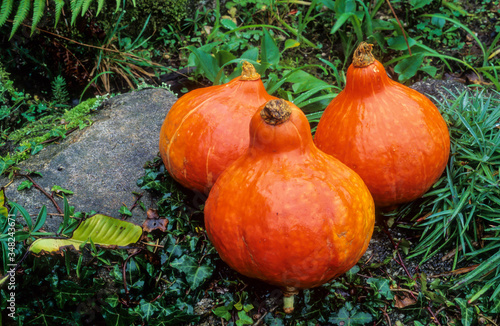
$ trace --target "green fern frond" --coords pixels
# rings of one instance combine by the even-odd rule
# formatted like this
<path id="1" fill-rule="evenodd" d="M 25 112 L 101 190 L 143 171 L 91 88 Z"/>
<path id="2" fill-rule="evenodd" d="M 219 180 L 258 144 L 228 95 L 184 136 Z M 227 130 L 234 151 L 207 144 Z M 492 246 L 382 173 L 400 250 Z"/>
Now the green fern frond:
<path id="1" fill-rule="evenodd" d="M 82 8 L 82 6 L 85 0 L 71 0 L 71 8 L 72 12 L 71 25 L 73 26 L 76 20 L 76 19 L 80 13 Z"/>
<path id="2" fill-rule="evenodd" d="M 12 37 L 20 26 L 23 21 L 27 18 L 31 5 L 31 0 L 20 0 L 18 9 L 15 16 L 13 21 L 13 25 L 11 33 L 9 39 L 12 38 Z"/>
<path id="3" fill-rule="evenodd" d="M 64 8 L 65 1 L 63 0 L 54 0 L 55 2 L 55 15 L 56 15 L 55 19 L 55 23 L 54 27 L 57 26 L 59 20 L 62 12 L 63 6 Z"/>
<path id="4" fill-rule="evenodd" d="M 3 0 L 2 3 L 0 10 L 0 26 L 2 26 L 6 21 L 10 15 L 11 14 L 13 2 L 15 0 Z"/>
<path id="5" fill-rule="evenodd" d="M 37 25 L 40 21 L 42 17 L 44 14 L 45 4 L 45 0 L 36 0 L 34 1 L 33 14 L 33 19 L 31 29 L 31 35 L 32 35 Z"/>
<path id="6" fill-rule="evenodd" d="M 81 11 L 82 16 L 82 18 L 87 11 L 90 5 L 93 0 L 86 0 L 83 2 L 82 9 L 82 13 Z"/>
<path id="7" fill-rule="evenodd" d="M 98 7 L 97 11 L 96 16 L 99 15 L 99 14 L 102 9 L 104 4 L 104 0 L 98 0 Z"/>

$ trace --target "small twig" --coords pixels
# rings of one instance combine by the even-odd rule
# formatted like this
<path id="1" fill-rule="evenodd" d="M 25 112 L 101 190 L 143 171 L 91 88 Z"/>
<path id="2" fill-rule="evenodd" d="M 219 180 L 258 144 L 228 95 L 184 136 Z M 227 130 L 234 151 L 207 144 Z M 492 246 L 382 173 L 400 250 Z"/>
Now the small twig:
<path id="1" fill-rule="evenodd" d="M 386 0 L 386 1 L 390 8 L 403 34 L 403 36 L 405 40 L 409 53 L 410 57 L 412 54 L 406 35 L 406 34 L 403 27 L 394 10 L 390 2 L 390 0 Z"/>
<path id="2" fill-rule="evenodd" d="M 270 309 L 270 310 L 265 312 L 252 326 L 256 326 L 259 325 L 268 313 L 271 313 L 279 307 L 279 305 L 275 305 L 275 306 Z"/>
<path id="3" fill-rule="evenodd" d="M 128 256 L 124 262 L 122 269 L 122 274 L 124 289 L 125 289 L 126 301 L 127 304 L 130 304 L 130 300 L 129 293 L 127 285 L 126 276 L 126 267 L 129 260 L 140 253 L 141 252 L 140 250 Z"/>
<path id="4" fill-rule="evenodd" d="M 401 288 L 393 289 L 391 287 L 390 291 L 397 292 L 404 292 L 409 293 L 415 295 L 417 295 L 417 297 L 419 293 L 406 289 Z"/>
<path id="5" fill-rule="evenodd" d="M 143 193 L 138 194 L 136 195 L 137 197 L 134 203 L 129 210 L 131 211 L 136 207 L 138 206 L 139 200 L 143 197 Z"/>
<path id="6" fill-rule="evenodd" d="M 384 306 L 384 308 L 385 309 L 379 308 L 382 312 L 384 316 L 387 320 L 389 326 L 392 326 L 391 321 L 389 315 L 388 315 L 386 310 L 386 306 Z"/>
<path id="7" fill-rule="evenodd" d="M 52 195 L 49 194 L 28 175 L 19 173 L 17 173 L 14 175 L 27 178 L 33 185 L 33 186 L 44 194 L 47 198 L 51 200 L 56 209 L 59 213 L 64 215 L 64 213 L 62 209 L 59 206 Z"/>
<path id="8" fill-rule="evenodd" d="M 144 243 L 144 245 L 153 247 L 158 248 L 164 248 L 164 247 L 163 245 L 153 244 L 148 243 Z"/>

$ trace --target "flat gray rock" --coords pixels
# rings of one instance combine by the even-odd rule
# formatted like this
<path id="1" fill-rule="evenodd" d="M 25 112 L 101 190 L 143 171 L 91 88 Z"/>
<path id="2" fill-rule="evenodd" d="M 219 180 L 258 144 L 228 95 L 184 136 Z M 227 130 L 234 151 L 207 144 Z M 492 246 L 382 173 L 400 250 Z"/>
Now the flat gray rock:
<path id="1" fill-rule="evenodd" d="M 160 128 L 169 109 L 177 99 L 173 94 L 163 89 L 145 89 L 120 95 L 105 101 L 96 114 L 92 116 L 93 124 L 85 129 L 74 132 L 59 144 L 47 146 L 38 154 L 19 164 L 21 171 L 28 170 L 40 172 L 44 177 L 34 177 L 34 181 L 49 193 L 54 185 L 73 191 L 73 195 L 67 196 L 69 204 L 75 207 L 75 211 L 84 212 L 96 211 L 98 213 L 120 218 L 119 208 L 124 205 L 130 208 L 137 200 L 137 196 L 132 192 L 143 193 L 141 200 L 147 208 L 154 208 L 156 201 L 149 192 L 142 190 L 136 185 L 137 179 L 144 175 L 144 164 L 154 159 L 159 152 L 158 145 Z M 51 201 L 37 189 L 17 191 L 18 186 L 25 178 L 17 177 L 12 184 L 5 188 L 5 194 L 8 200 L 16 202 L 22 206 L 31 214 L 36 215 L 44 204 L 49 213 L 58 213 Z M 45 230 L 55 232 L 63 219 L 60 215 L 55 214 L 48 217 Z M 132 210 L 133 215 L 126 220 L 141 225 L 147 215 L 139 206 Z M 0 184 L 5 185 L 10 181 L 3 176 Z M 58 205 L 63 208 L 63 198 L 57 198 Z"/>

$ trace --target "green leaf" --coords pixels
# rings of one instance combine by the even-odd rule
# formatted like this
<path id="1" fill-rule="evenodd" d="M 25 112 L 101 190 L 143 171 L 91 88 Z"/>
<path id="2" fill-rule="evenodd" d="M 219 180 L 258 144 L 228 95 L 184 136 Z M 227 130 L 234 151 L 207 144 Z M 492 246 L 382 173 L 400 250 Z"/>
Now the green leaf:
<path id="1" fill-rule="evenodd" d="M 398 80 L 402 82 L 407 80 L 414 76 L 422 64 L 424 59 L 424 55 L 419 53 L 420 54 L 415 54 L 408 58 L 401 61 L 394 67 L 394 71 L 399 74 Z"/>
<path id="2" fill-rule="evenodd" d="M 23 207 L 18 204 L 14 202 L 9 202 L 9 205 L 15 210 L 19 211 L 19 212 L 24 219 L 29 230 L 32 230 L 32 220 L 29 214 Z M 14 215 L 16 214 L 14 213 L 13 213 Z"/>
<path id="3" fill-rule="evenodd" d="M 408 37 L 407 36 L 408 45 L 407 45 L 405 39 L 402 35 L 397 37 L 389 38 L 387 41 L 388 47 L 394 50 L 401 51 L 403 51 L 408 50 L 408 46 L 409 45 L 410 48 L 414 46 L 414 45 L 418 43 L 413 39 Z"/>
<path id="4" fill-rule="evenodd" d="M 32 231 L 35 232 L 39 230 L 45 223 L 47 216 L 47 209 L 45 205 L 43 205 L 36 219 L 34 227 Z"/>
<path id="5" fill-rule="evenodd" d="M 55 21 L 54 28 L 56 27 L 60 19 L 60 16 L 62 12 L 63 6 L 64 8 L 65 1 L 63 0 L 55 0 L 55 14 L 56 16 Z"/>
<path id="6" fill-rule="evenodd" d="M 119 213 L 124 215 L 131 216 L 132 216 L 132 212 L 124 205 L 122 205 L 119 210 Z"/>
<path id="7" fill-rule="evenodd" d="M 344 307 L 339 310 L 337 317 L 330 317 L 328 322 L 343 326 L 347 326 L 364 325 L 368 323 L 372 322 L 373 318 L 370 314 L 363 312 L 356 312 L 356 308 L 350 311 Z"/>
<path id="8" fill-rule="evenodd" d="M 33 17 L 31 29 L 31 35 L 33 35 L 33 33 L 36 29 L 36 27 L 40 21 L 44 13 L 45 5 L 46 1 L 44 0 L 35 0 L 34 2 L 33 13 Z"/>
<path id="9" fill-rule="evenodd" d="M 12 37 L 27 17 L 31 7 L 31 0 L 20 0 L 16 14 L 13 21 L 13 25 L 9 39 L 13 38 Z"/>
<path id="10" fill-rule="evenodd" d="M 237 28 L 237 26 L 235 22 L 230 19 L 224 18 L 225 19 L 221 19 L 220 24 L 221 22 L 221 25 L 225 27 L 225 28 L 229 30 L 233 30 L 233 29 Z"/>
<path id="11" fill-rule="evenodd" d="M 85 0 L 82 5 L 82 13 L 81 11 L 82 18 L 84 16 L 88 9 L 90 5 L 93 0 Z"/>
<path id="12" fill-rule="evenodd" d="M 17 189 L 19 191 L 26 189 L 32 189 L 30 188 L 34 185 L 33 184 L 32 182 L 28 180 L 23 180 L 25 181 L 22 181 L 19 185 Z"/>
<path id="13" fill-rule="evenodd" d="M 455 298 L 455 300 L 460 308 L 461 312 L 461 318 L 462 324 L 465 326 L 471 326 L 474 319 L 474 311 L 472 306 L 468 306 L 467 301 L 466 299 L 460 298 Z"/>
<path id="14" fill-rule="evenodd" d="M 330 32 L 332 34 L 336 33 L 345 23 L 348 19 L 353 18 L 353 22 L 356 26 L 355 25 L 356 30 L 359 27 L 360 23 L 359 19 L 354 12 L 347 12 L 342 14 L 341 14 L 332 28 Z"/>
<path id="15" fill-rule="evenodd" d="M 0 27 L 6 22 L 10 15 L 12 10 L 14 0 L 3 0 L 0 9 Z"/>
<path id="16" fill-rule="evenodd" d="M 7 158 L 2 158 L 0 161 L 0 175 L 4 173 L 8 168 L 15 164 L 15 161 L 12 160 Z"/>
<path id="17" fill-rule="evenodd" d="M 326 87 L 332 87 L 329 84 L 322 80 L 321 80 L 314 76 L 302 70 L 298 70 L 285 77 L 286 81 L 293 84 L 292 86 L 294 93 L 301 93 L 315 88 Z"/>
<path id="18" fill-rule="evenodd" d="M 334 8 L 337 18 L 341 15 L 345 13 L 353 12 L 356 8 L 356 4 L 354 0 L 336 0 L 335 3 Z"/>
<path id="19" fill-rule="evenodd" d="M 266 29 L 263 29 L 263 36 L 261 44 L 261 55 L 263 63 L 268 63 L 275 66 L 279 63 L 280 59 L 280 54 L 279 49 L 276 44 L 274 40 Z"/>
<path id="20" fill-rule="evenodd" d="M 300 46 L 300 42 L 296 41 L 298 40 L 291 39 L 287 39 L 285 42 L 284 48 L 283 52 L 284 51 L 291 48 L 298 47 Z"/>
<path id="21" fill-rule="evenodd" d="M 98 7 L 97 11 L 96 16 L 98 16 L 102 9 L 104 4 L 104 0 L 98 0 Z"/>
<path id="22" fill-rule="evenodd" d="M 247 325 L 252 325 L 253 323 L 253 319 L 247 315 L 245 311 L 244 312 L 243 310 L 238 312 L 238 318 L 240 318 L 236 321 L 236 325 L 238 326 Z"/>
<path id="23" fill-rule="evenodd" d="M 213 266 L 200 266 L 196 260 L 197 259 L 187 255 L 181 257 L 174 260 L 171 264 L 172 267 L 182 272 L 186 275 L 186 280 L 190 286 L 191 289 L 196 289 L 212 275 L 213 271 Z"/>
<path id="24" fill-rule="evenodd" d="M 437 72 L 437 68 L 432 66 L 425 66 L 418 69 L 422 71 L 423 71 L 430 75 L 430 76 L 435 77 L 435 76 Z"/>
<path id="25" fill-rule="evenodd" d="M 60 194 L 70 195 L 74 194 L 74 192 L 63 188 L 61 186 L 55 185 L 51 188 L 51 191 Z"/>
<path id="26" fill-rule="evenodd" d="M 233 306 L 232 305 L 228 306 L 220 306 L 212 310 L 215 315 L 228 321 L 232 318 L 230 311 L 230 309 L 231 311 Z"/>
<path id="27" fill-rule="evenodd" d="M 32 147 L 31 151 L 31 155 L 35 155 L 39 152 L 44 148 L 42 144 L 36 144 L 36 145 Z"/>
<path id="28" fill-rule="evenodd" d="M 218 72 L 220 68 L 217 64 L 216 59 L 208 53 L 205 52 L 193 46 L 187 46 L 186 48 L 194 54 L 197 60 L 196 66 L 202 70 L 204 74 L 210 81 L 214 82 L 216 78 Z"/>
<path id="29" fill-rule="evenodd" d="M 36 254 L 43 252 L 58 253 L 64 247 L 71 246 L 78 250 L 80 249 L 80 246 L 90 238 L 94 244 L 102 246 L 126 246 L 139 240 L 142 234 L 142 228 L 134 224 L 107 216 L 99 214 L 97 214 L 82 222 L 74 232 L 72 238 L 68 239 L 41 238 L 32 243 L 28 250 Z"/>
<path id="30" fill-rule="evenodd" d="M 246 59 L 252 61 L 257 61 L 259 53 L 259 51 L 258 47 L 256 47 L 248 50 L 243 53 L 240 58 L 242 59 Z"/>
<path id="31" fill-rule="evenodd" d="M 0 216 L 7 217 L 8 217 L 8 210 L 5 206 L 5 198 L 4 191 L 2 188 L 0 191 Z"/>
<path id="32" fill-rule="evenodd" d="M 411 10 L 416 10 L 421 8 L 431 3 L 432 3 L 433 0 L 410 0 Z"/>
<path id="33" fill-rule="evenodd" d="M 375 291 L 376 295 L 379 297 L 383 296 L 385 299 L 392 300 L 394 297 L 391 291 L 389 286 L 390 280 L 381 278 L 368 278 L 367 282 Z"/>
<path id="34" fill-rule="evenodd" d="M 140 315 L 142 320 L 144 320 L 149 321 L 158 310 L 159 310 L 156 304 L 154 303 L 149 302 L 142 298 L 138 305 L 134 308 L 134 311 L 139 315 Z"/>

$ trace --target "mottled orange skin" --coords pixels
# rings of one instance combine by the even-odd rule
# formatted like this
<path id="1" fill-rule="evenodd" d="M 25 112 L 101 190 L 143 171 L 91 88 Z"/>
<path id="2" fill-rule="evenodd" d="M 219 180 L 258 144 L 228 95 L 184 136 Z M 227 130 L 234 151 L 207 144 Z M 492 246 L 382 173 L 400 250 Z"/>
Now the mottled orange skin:
<path id="1" fill-rule="evenodd" d="M 339 161 L 317 149 L 312 140 L 308 122 L 301 110 L 289 102 L 293 110 L 289 121 L 272 127 L 265 123 L 258 112 L 252 117 L 250 128 L 250 146 L 247 152 L 223 172 L 212 189 L 205 205 L 205 223 L 208 235 L 221 257 L 229 266 L 244 275 L 286 288 L 310 288 L 323 284 L 347 271 L 356 264 L 367 248 L 374 228 L 374 203 L 369 191 L 359 176 Z"/>
<path id="2" fill-rule="evenodd" d="M 241 80 L 240 76 L 225 84 L 194 90 L 181 97 L 171 108 L 161 128 L 159 146 L 161 156 L 167 170 L 174 179 L 187 188 L 207 194 L 215 181 L 223 170 L 245 152 L 249 142 L 248 124 L 251 118 L 260 105 L 274 98 L 267 93 L 261 80 Z"/>
<path id="3" fill-rule="evenodd" d="M 377 206 L 382 207 L 393 207 L 419 198 L 436 182 L 444 170 L 449 157 L 450 147 L 450 140 L 447 126 L 439 111 L 429 99 L 420 93 L 390 79 L 381 63 L 375 60 L 370 66 L 359 68 L 352 65 L 347 70 L 347 83 L 345 89 L 329 104 L 319 122 L 315 136 L 315 143 L 322 150 L 334 156 L 358 173 L 369 188 Z"/>

